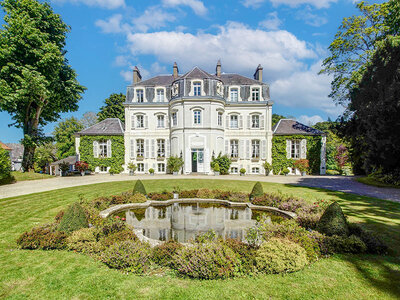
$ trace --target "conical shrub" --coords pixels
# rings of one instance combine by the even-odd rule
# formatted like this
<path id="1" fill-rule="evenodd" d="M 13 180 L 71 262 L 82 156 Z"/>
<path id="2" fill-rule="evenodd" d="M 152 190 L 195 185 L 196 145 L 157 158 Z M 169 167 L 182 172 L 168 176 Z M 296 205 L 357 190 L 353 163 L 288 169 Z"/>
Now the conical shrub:
<path id="1" fill-rule="evenodd" d="M 141 180 L 137 180 L 134 187 L 133 192 L 133 194 L 139 193 L 144 195 L 148 194 L 146 192 L 146 190 Z"/>
<path id="2" fill-rule="evenodd" d="M 88 222 L 87 217 L 85 211 L 81 205 L 77 202 L 68 207 L 63 216 L 58 227 L 59 232 L 60 231 L 67 232 L 67 233 L 83 228 L 87 228 L 88 226 Z"/>
<path id="3" fill-rule="evenodd" d="M 342 236 L 349 236 L 349 230 L 347 222 L 343 212 L 340 206 L 336 201 L 327 208 L 321 217 L 317 224 L 317 231 L 318 231 L 329 236 L 335 235 Z"/>
<path id="4" fill-rule="evenodd" d="M 263 189 L 263 188 L 260 182 L 256 182 L 250 194 L 250 199 L 254 199 L 255 197 L 259 197 L 263 195 L 264 194 Z"/>

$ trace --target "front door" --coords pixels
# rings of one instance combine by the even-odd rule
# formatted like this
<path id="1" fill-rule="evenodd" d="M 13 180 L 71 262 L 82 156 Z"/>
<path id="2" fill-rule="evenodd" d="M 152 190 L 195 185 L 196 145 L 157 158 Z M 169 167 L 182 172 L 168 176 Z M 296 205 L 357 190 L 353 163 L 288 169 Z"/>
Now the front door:
<path id="1" fill-rule="evenodd" d="M 198 172 L 204 172 L 204 153 L 203 149 L 192 149 L 191 153 L 192 167 L 192 171 L 193 173 Z"/>
<path id="2" fill-rule="evenodd" d="M 192 172 L 195 172 L 193 173 L 197 172 L 197 155 L 198 157 L 197 150 L 196 152 L 194 148 L 192 151 Z"/>

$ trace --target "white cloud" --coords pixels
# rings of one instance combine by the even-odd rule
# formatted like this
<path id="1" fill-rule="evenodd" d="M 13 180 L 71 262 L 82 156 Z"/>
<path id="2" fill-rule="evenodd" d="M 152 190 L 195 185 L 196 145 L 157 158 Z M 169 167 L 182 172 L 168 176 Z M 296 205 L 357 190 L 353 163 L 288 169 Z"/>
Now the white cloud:
<path id="1" fill-rule="evenodd" d="M 242 1 L 242 4 L 246 7 L 248 7 L 257 8 L 261 6 L 261 4 L 265 2 L 265 0 L 246 0 Z"/>
<path id="2" fill-rule="evenodd" d="M 139 17 L 136 18 L 132 21 L 135 26 L 136 30 L 145 32 L 149 29 L 151 28 L 158 29 L 165 26 L 167 22 L 172 22 L 176 20 L 175 16 L 169 13 L 163 11 L 158 7 L 151 7 L 147 9 L 146 9 L 144 13 Z"/>
<path id="3" fill-rule="evenodd" d="M 321 68 L 321 61 L 319 61 L 306 70 L 295 72 L 290 76 L 281 78 L 271 83 L 271 97 L 274 102 L 290 107 L 307 108 L 315 108 L 323 111 L 332 116 L 336 116 L 343 112 L 343 108 L 335 105 L 332 99 L 329 98 L 331 77 L 327 75 L 318 75 L 318 73 Z"/>
<path id="4" fill-rule="evenodd" d="M 127 24 L 123 24 L 121 23 L 123 16 L 120 14 L 116 14 L 105 20 L 98 20 L 95 22 L 96 26 L 100 27 L 103 33 L 119 33 L 130 30 L 130 28 Z"/>
<path id="5" fill-rule="evenodd" d="M 313 14 L 310 7 L 307 7 L 306 9 L 298 11 L 296 14 L 296 18 L 300 20 L 302 20 L 307 24 L 315 27 L 319 27 L 327 23 L 328 21 L 328 19 L 324 16 Z"/>
<path id="6" fill-rule="evenodd" d="M 132 70 L 122 70 L 120 73 L 120 74 L 124 79 L 125 81 L 130 82 L 133 80 L 133 75 Z"/>
<path id="7" fill-rule="evenodd" d="M 189 6 L 195 13 L 196 14 L 202 16 L 206 15 L 207 11 L 207 9 L 204 5 L 202 1 L 196 0 L 162 0 L 162 3 L 166 6 L 172 7 L 181 6 Z"/>
<path id="8" fill-rule="evenodd" d="M 216 34 L 212 34 L 200 32 L 196 34 L 177 32 L 129 33 L 127 37 L 129 49 L 133 55 L 154 55 L 158 61 L 169 63 L 177 60 L 181 70 L 190 69 L 196 64 L 210 70 L 215 69 L 215 63 L 220 57 L 224 66 L 228 67 L 224 71 L 234 71 L 248 74 L 252 73 L 258 64 L 263 64 L 266 80 L 272 80 L 284 75 L 288 75 L 303 66 L 301 59 L 316 58 L 314 51 L 308 48 L 306 42 L 299 40 L 292 34 L 283 30 L 270 32 L 257 29 L 251 29 L 242 24 L 230 22 L 225 26 L 221 26 Z"/>
<path id="9" fill-rule="evenodd" d="M 51 0 L 52 2 L 57 3 L 63 3 L 67 2 L 79 4 L 84 4 L 90 6 L 95 6 L 104 8 L 109 9 L 114 9 L 122 7 L 126 6 L 125 5 L 125 0 Z"/>
<path id="10" fill-rule="evenodd" d="M 269 0 L 274 6 L 285 5 L 287 5 L 291 7 L 297 7 L 304 4 L 308 4 L 313 6 L 317 8 L 325 8 L 329 7 L 331 3 L 335 3 L 339 0 Z M 242 1 L 242 3 L 245 7 L 249 7 L 256 8 L 260 7 L 267 0 L 246 0 Z"/>
<path id="11" fill-rule="evenodd" d="M 308 126 L 312 126 L 319 122 L 323 122 L 324 121 L 322 117 L 318 115 L 309 116 L 305 115 L 301 115 L 301 116 L 297 118 L 297 121 Z"/>
<path id="12" fill-rule="evenodd" d="M 259 26 L 271 30 L 275 30 L 279 29 L 280 25 L 282 25 L 282 21 L 278 18 L 278 15 L 276 11 L 275 12 L 269 13 L 267 18 L 259 23 Z"/>

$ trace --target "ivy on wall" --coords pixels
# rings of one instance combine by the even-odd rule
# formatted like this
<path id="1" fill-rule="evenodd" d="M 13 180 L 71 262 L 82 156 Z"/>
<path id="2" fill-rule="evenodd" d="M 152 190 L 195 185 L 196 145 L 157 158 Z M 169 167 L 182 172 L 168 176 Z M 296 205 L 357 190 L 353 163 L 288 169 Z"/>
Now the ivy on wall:
<path id="1" fill-rule="evenodd" d="M 87 162 L 90 170 L 94 171 L 96 167 L 110 167 L 110 172 L 115 173 L 119 173 L 123 171 L 123 167 L 125 154 L 124 137 L 122 136 L 81 136 L 79 151 L 81 161 Z M 111 150 L 112 156 L 109 158 L 95 158 L 93 155 L 93 142 L 101 140 L 111 140 Z"/>
<path id="2" fill-rule="evenodd" d="M 273 173 L 276 175 L 280 173 L 284 168 L 294 168 L 294 159 L 288 159 L 286 153 L 286 140 L 289 139 L 307 139 L 307 159 L 309 160 L 310 172 L 313 174 L 320 174 L 320 164 L 321 142 L 321 136 L 315 136 L 293 135 L 288 135 L 286 136 L 274 136 L 272 140 L 272 161 Z"/>

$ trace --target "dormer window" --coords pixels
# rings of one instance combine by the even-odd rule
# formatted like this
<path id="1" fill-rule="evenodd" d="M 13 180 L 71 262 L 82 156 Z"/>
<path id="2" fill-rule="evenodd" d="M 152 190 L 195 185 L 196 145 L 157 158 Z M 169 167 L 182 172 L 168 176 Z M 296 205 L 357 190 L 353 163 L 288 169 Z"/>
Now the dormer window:
<path id="1" fill-rule="evenodd" d="M 251 97 L 252 101 L 260 101 L 260 89 L 258 88 L 252 88 L 251 93 Z"/>
<path id="2" fill-rule="evenodd" d="M 193 85 L 194 96 L 201 96 L 201 82 L 194 82 Z"/>
<path id="3" fill-rule="evenodd" d="M 238 102 L 238 88 L 231 88 L 230 91 L 230 100 L 233 102 Z"/>
<path id="4" fill-rule="evenodd" d="M 157 89 L 156 92 L 156 102 L 164 102 L 164 89 Z"/>
<path id="5" fill-rule="evenodd" d="M 137 102 L 139 103 L 143 103 L 144 101 L 144 93 L 143 89 L 138 89 L 136 90 Z"/>

